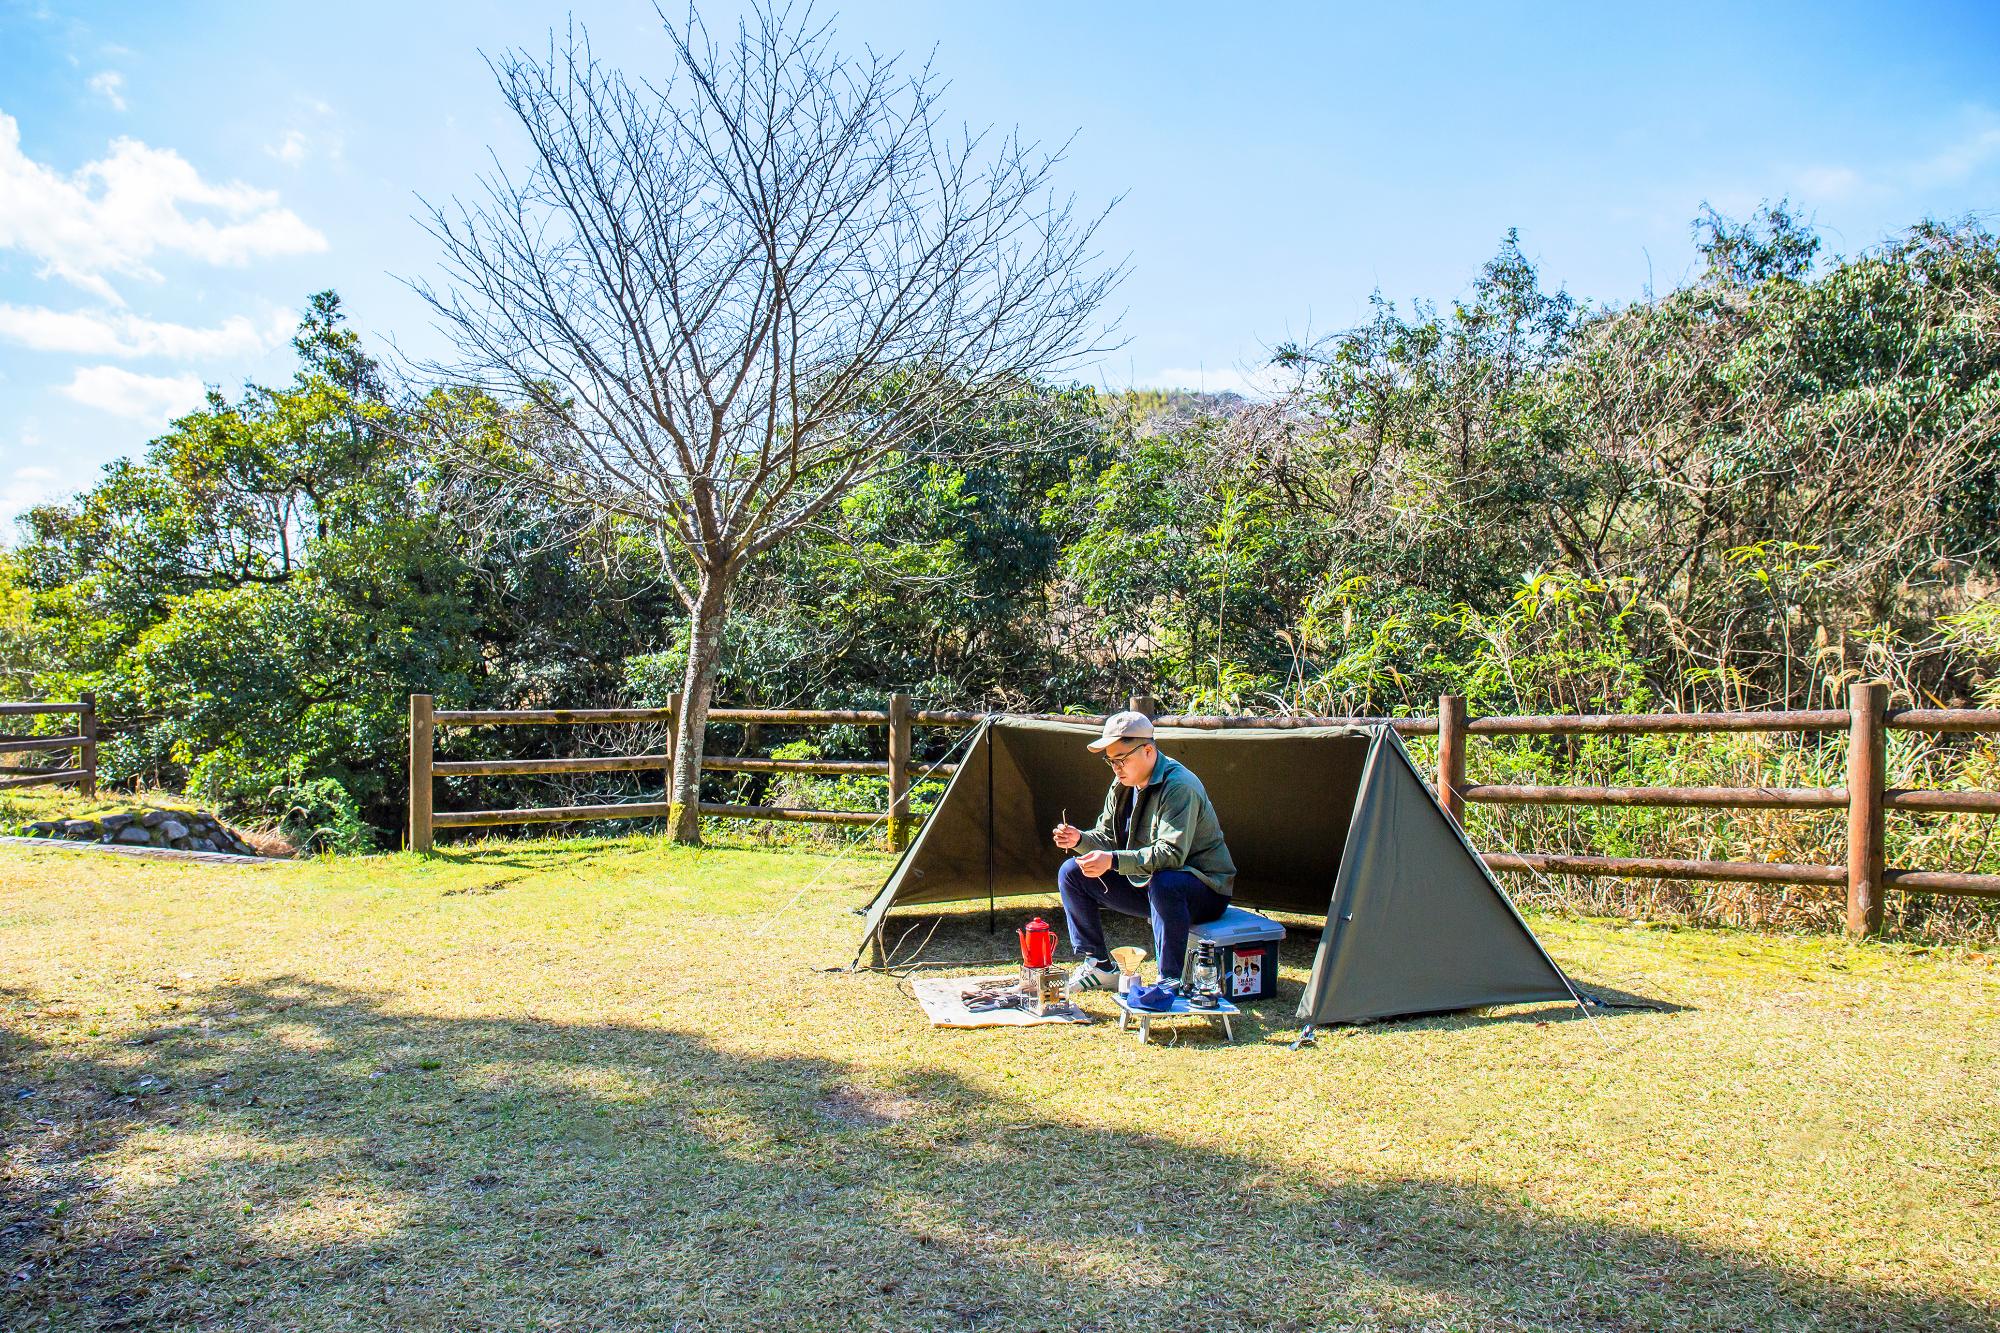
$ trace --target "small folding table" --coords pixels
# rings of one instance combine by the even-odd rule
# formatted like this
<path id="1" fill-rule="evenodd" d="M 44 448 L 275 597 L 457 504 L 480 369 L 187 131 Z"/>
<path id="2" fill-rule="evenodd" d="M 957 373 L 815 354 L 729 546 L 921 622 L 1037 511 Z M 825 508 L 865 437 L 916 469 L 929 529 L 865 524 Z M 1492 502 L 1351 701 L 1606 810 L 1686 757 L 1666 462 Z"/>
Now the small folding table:
<path id="1" fill-rule="evenodd" d="M 1139 1041 L 1143 1044 L 1149 1041 L 1151 1023 L 1156 1019 L 1197 1016 L 1209 1019 L 1220 1027 L 1226 1040 L 1233 1042 L 1232 1018 L 1242 1011 L 1226 999 L 1218 1001 L 1217 1008 L 1194 1008 L 1184 996 L 1177 996 L 1172 1007 L 1164 1010 L 1152 1010 L 1131 1005 L 1126 994 L 1113 992 L 1112 996 L 1120 1011 L 1119 1029 L 1126 1031 L 1136 1019 Z"/>

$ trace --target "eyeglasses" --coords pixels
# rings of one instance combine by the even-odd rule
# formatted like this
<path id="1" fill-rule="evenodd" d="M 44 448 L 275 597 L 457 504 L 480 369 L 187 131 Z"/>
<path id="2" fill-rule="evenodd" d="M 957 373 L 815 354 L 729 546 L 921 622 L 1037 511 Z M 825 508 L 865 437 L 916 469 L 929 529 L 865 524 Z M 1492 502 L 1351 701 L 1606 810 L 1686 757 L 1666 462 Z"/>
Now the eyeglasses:
<path id="1" fill-rule="evenodd" d="M 1103 752 L 1102 757 L 1105 763 L 1116 770 L 1121 764 L 1149 746 L 1142 744 L 1129 749 L 1121 754 L 1114 755 L 1107 751 Z"/>

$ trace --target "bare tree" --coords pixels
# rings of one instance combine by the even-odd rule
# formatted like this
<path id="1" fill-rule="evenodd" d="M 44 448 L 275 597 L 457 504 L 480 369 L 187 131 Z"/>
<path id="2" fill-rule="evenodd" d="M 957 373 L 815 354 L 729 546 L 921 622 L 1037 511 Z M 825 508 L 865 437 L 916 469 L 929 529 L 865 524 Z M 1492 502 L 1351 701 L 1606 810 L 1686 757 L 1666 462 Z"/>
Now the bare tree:
<path id="1" fill-rule="evenodd" d="M 916 452 L 941 447 L 946 424 L 983 400 L 1101 349 L 1100 306 L 1122 270 L 1101 264 L 1092 239 L 1103 214 L 1083 214 L 1051 189 L 1057 154 L 1010 136 L 949 131 L 940 118 L 941 82 L 928 66 L 906 75 L 895 57 L 844 58 L 808 8 L 759 6 L 728 42 L 715 41 L 696 16 L 665 25 L 675 58 L 665 82 L 631 78 L 601 63 L 577 29 L 539 58 L 513 51 L 489 62 L 504 98 L 534 150 L 524 175 L 495 167 L 475 199 L 428 207 L 427 226 L 443 250 L 443 283 L 415 283 L 457 348 L 455 363 L 423 367 L 428 376 L 499 396 L 524 424 L 502 464 L 491 451 L 468 451 L 469 464 L 651 530 L 691 621 L 672 790 L 675 839 L 696 843 L 704 728 L 734 585 L 748 565 L 858 486 Z"/>

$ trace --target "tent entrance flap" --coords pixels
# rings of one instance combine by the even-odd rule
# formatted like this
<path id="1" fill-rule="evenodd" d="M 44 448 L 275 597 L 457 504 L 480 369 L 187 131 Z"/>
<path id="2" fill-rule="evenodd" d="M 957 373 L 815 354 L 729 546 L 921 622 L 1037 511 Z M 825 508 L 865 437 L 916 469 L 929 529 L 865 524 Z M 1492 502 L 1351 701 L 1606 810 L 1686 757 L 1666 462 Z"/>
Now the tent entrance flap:
<path id="1" fill-rule="evenodd" d="M 1215 806 L 1238 869 L 1233 898 L 1238 904 L 1329 917 L 1299 1016 L 1307 1022 L 1333 1022 L 1567 995 L 1558 972 L 1420 776 L 1391 728 L 1161 729 L 1157 744 L 1199 776 Z M 1066 810 L 1072 823 L 1086 827 L 1098 817 L 1112 774 L 1086 746 L 1098 729 L 1081 723 L 995 717 L 980 724 L 948 786 L 867 912 L 865 942 L 879 940 L 888 911 L 896 907 L 1052 893 L 1064 854 L 1048 836 Z"/>

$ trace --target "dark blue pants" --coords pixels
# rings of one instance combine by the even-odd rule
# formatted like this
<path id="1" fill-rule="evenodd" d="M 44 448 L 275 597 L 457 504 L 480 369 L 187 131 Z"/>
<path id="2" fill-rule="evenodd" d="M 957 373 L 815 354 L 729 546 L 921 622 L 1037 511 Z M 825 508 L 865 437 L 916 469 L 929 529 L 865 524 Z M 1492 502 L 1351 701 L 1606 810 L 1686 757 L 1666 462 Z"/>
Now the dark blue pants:
<path id="1" fill-rule="evenodd" d="M 1059 872 L 1058 884 L 1073 950 L 1079 958 L 1109 959 L 1100 913 L 1105 906 L 1122 914 L 1151 920 L 1154 934 L 1154 953 L 1162 978 L 1177 979 L 1181 974 L 1189 926 L 1217 920 L 1229 905 L 1229 899 L 1213 891 L 1190 871 L 1166 870 L 1153 874 L 1142 890 L 1114 870 L 1094 879 L 1082 873 L 1074 857 L 1065 860 Z"/>

